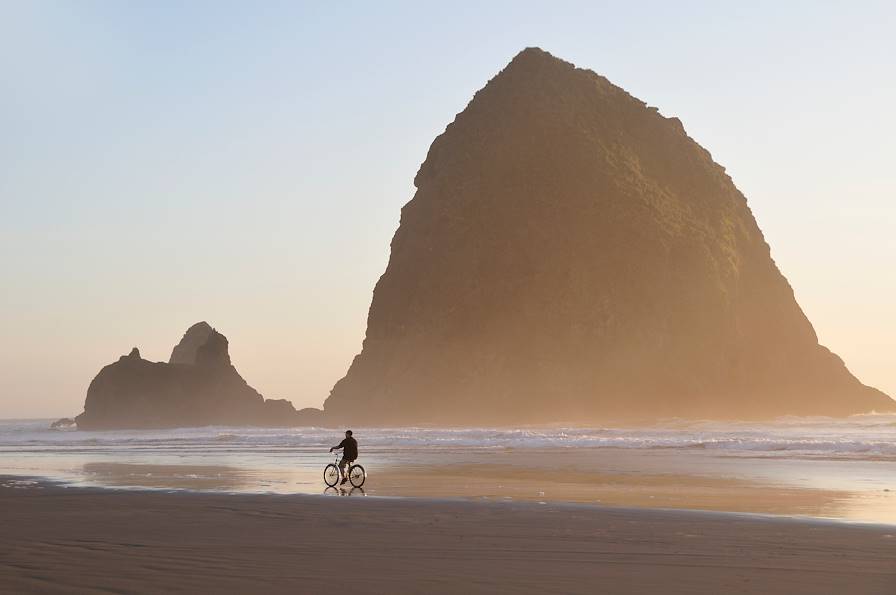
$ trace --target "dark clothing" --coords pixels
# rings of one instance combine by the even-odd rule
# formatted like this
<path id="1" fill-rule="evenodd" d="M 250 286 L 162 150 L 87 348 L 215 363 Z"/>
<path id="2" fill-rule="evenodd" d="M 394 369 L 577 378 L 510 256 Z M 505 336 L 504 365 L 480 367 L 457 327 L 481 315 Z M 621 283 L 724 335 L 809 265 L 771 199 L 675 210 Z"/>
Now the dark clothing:
<path id="1" fill-rule="evenodd" d="M 343 459 L 349 461 L 353 461 L 357 459 L 358 455 L 358 442 L 352 437 L 347 437 L 335 448 L 343 448 Z"/>
<path id="2" fill-rule="evenodd" d="M 346 478 L 346 467 L 352 463 L 352 461 L 348 460 L 344 455 L 340 460 L 338 464 L 342 478 Z"/>

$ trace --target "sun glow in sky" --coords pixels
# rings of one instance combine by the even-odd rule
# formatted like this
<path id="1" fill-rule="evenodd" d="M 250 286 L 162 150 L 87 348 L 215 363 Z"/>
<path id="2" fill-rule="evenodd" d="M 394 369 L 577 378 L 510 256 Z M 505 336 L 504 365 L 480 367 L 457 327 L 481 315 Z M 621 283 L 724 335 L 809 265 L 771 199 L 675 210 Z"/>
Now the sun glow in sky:
<path id="1" fill-rule="evenodd" d="M 669 116 L 679 116 L 689 134 L 714 155 L 746 195 L 779 265 L 821 338 L 865 382 L 896 395 L 896 167 L 896 37 L 896 7 L 886 2 L 636 3 L 413 3 L 185 3 L 0 1 L 0 417 L 74 415 L 81 410 L 87 385 L 100 368 L 137 345 L 146 359 L 165 360 L 189 324 L 206 319 L 230 339 L 232 359 L 243 376 L 266 397 L 291 399 L 297 407 L 319 406 L 360 348 L 373 285 L 384 269 L 401 206 L 414 195 L 413 178 L 431 142 L 484 84 L 523 47 L 537 45 L 582 67 L 593 69 Z"/>

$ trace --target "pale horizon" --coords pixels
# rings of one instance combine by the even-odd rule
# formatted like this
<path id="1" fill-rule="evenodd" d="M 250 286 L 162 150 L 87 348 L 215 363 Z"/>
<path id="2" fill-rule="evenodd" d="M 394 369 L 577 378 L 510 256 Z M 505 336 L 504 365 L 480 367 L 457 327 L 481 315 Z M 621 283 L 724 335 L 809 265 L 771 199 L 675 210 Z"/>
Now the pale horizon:
<path id="1" fill-rule="evenodd" d="M 401 4 L 321 10 L 272 5 L 265 11 L 212 5 L 119 7 L 111 2 L 78 4 L 32 3 L 0 7 L 1 127 L 9 132 L 0 141 L 7 168 L 0 180 L 3 293 L 0 353 L 0 418 L 59 417 L 80 413 L 88 385 L 100 369 L 137 346 L 145 359 L 165 362 L 188 326 L 203 319 L 229 338 L 231 359 L 245 380 L 267 398 L 289 398 L 296 408 L 319 407 L 361 348 L 373 286 L 385 268 L 400 209 L 413 195 L 413 178 L 430 144 L 478 90 L 524 47 L 536 46 L 599 74 L 684 124 L 686 131 L 724 166 L 748 201 L 779 266 L 820 338 L 862 382 L 896 396 L 896 329 L 893 225 L 896 221 L 896 176 L 890 164 L 896 133 L 896 84 L 891 75 L 896 9 L 880 2 L 849 13 L 808 3 L 727 8 L 695 3 L 686 8 L 596 6 L 560 9 L 495 3 L 471 21 L 466 14 Z M 672 30 L 688 32 L 668 44 Z"/>

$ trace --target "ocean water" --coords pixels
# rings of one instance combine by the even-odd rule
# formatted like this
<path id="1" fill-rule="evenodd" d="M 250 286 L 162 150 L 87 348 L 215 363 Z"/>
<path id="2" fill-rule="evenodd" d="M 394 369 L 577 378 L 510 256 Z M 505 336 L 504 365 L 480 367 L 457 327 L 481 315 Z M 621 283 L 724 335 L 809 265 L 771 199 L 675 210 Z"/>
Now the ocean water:
<path id="1" fill-rule="evenodd" d="M 669 420 L 654 426 L 627 428 L 540 427 L 502 428 L 449 428 L 415 427 L 355 429 L 367 448 L 378 450 L 537 448 L 702 449 L 734 454 L 780 457 L 845 458 L 883 458 L 896 461 L 896 414 L 866 414 L 846 418 L 790 417 L 766 423 Z M 311 427 L 296 428 L 206 427 L 159 430 L 130 430 L 94 432 L 50 428 L 51 420 L 0 420 L 0 455 L 11 456 L 26 454 L 125 454 L 151 457 L 177 455 L 219 456 L 252 454 L 277 456 L 287 453 L 318 452 L 341 439 L 341 430 Z"/>
<path id="2" fill-rule="evenodd" d="M 514 428 L 353 428 L 361 446 L 361 460 L 375 479 L 377 470 L 502 462 L 546 468 L 562 466 L 569 461 L 613 473 L 682 473 L 737 477 L 818 488 L 896 490 L 896 415 L 869 414 L 844 418 L 785 418 L 769 423 L 727 423 L 703 421 L 668 420 L 655 426 L 632 428 L 532 427 Z M 0 474 L 43 477 L 69 484 L 117 487 L 201 489 L 249 492 L 320 493 L 322 467 L 333 460 L 327 449 L 341 440 L 341 430 L 318 428 L 205 427 L 164 430 L 135 430 L 94 432 L 49 429 L 51 420 L 0 420 Z"/>

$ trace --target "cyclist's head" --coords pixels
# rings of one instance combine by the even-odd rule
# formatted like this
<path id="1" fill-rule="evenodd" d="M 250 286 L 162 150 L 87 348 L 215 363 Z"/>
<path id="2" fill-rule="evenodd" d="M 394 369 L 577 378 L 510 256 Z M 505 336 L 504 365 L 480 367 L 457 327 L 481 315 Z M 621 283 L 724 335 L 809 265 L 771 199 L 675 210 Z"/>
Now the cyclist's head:
<path id="1" fill-rule="evenodd" d="M 351 430 L 347 430 L 345 433 L 345 434 L 347 437 L 351 437 L 352 436 L 352 432 Z"/>

